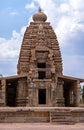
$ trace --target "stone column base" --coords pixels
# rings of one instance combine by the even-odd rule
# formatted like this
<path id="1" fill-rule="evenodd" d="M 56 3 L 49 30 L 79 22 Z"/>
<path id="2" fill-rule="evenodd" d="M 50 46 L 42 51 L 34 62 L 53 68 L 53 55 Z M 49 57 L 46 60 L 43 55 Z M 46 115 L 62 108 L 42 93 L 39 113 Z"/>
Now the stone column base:
<path id="1" fill-rule="evenodd" d="M 59 107 L 64 107 L 65 106 L 64 103 L 64 98 L 56 98 L 56 106 Z"/>
<path id="2" fill-rule="evenodd" d="M 26 106 L 26 99 L 24 98 L 18 98 L 16 101 L 17 106 Z"/>

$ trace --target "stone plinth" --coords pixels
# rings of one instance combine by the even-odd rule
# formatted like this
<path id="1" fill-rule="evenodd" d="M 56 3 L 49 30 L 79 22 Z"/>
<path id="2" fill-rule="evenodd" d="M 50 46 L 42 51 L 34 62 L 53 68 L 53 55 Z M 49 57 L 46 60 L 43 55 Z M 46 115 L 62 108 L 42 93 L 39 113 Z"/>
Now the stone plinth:
<path id="1" fill-rule="evenodd" d="M 0 107 L 0 123 L 24 123 L 33 122 L 31 123 L 36 122 L 48 122 L 56 124 L 71 124 L 80 123 L 84 123 L 84 108 L 78 108 L 78 107 L 76 108 L 72 107 L 74 108 L 68 107 L 69 108 L 61 107 L 19 107 L 15 108 L 11 107 L 13 108 L 5 107 Z"/>

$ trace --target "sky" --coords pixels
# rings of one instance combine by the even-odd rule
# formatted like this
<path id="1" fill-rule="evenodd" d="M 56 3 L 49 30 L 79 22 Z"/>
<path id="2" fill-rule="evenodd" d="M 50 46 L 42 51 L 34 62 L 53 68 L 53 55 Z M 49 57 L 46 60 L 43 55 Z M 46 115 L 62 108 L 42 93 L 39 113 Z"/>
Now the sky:
<path id="1" fill-rule="evenodd" d="M 84 78 L 84 0 L 2 0 L 0 3 L 0 72 L 3 76 L 7 76 L 16 75 L 17 73 L 17 66 L 20 48 L 21 46 L 22 40 L 26 27 L 29 26 L 30 21 L 32 21 L 32 15 L 36 13 L 37 13 L 39 7 L 41 8 L 44 13 L 46 13 L 47 17 L 48 17 L 47 21 L 50 22 L 57 36 L 59 43 L 61 51 L 63 63 L 63 74 L 69 76 L 77 77 L 80 78 Z"/>

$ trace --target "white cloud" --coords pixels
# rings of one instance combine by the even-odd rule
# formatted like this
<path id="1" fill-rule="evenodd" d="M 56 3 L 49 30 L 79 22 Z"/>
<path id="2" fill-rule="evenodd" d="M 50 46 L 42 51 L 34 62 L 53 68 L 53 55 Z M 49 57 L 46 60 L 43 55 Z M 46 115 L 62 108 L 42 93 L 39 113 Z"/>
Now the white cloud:
<path id="1" fill-rule="evenodd" d="M 70 10 L 70 8 L 68 4 L 66 3 L 62 3 L 64 4 L 61 4 L 59 9 L 60 11 L 60 12 L 64 13 Z"/>
<path id="2" fill-rule="evenodd" d="M 73 9 L 78 10 L 84 9 L 84 0 L 70 0 L 70 5 L 71 5 Z"/>
<path id="3" fill-rule="evenodd" d="M 25 8 L 28 9 L 33 9 L 37 7 L 35 5 L 33 1 L 32 3 L 28 4 L 25 5 Z"/>
<path id="4" fill-rule="evenodd" d="M 2 74 L 4 76 L 13 75 L 11 74 L 16 74 L 17 72 L 16 68 L 17 70 L 17 62 L 20 49 L 21 45 L 24 32 L 25 32 L 26 26 L 23 26 L 20 31 L 19 33 L 14 30 L 13 29 L 12 36 L 10 39 L 2 38 L 0 38 L 0 74 Z"/>
<path id="5" fill-rule="evenodd" d="M 25 27 L 22 27 L 20 33 L 19 33 L 14 30 L 12 33 L 12 37 L 10 39 L 0 38 L 0 60 L 5 60 L 3 59 L 7 60 L 6 59 L 10 60 L 12 57 L 12 59 L 18 56 L 20 47 L 22 41 L 24 30 L 25 32 Z"/>
<path id="6" fill-rule="evenodd" d="M 82 78 L 84 77 L 84 71 L 83 70 L 84 62 L 80 62 L 83 61 L 84 61 L 84 56 L 76 55 L 63 55 L 63 59 L 64 63 L 63 61 L 64 69 L 63 68 L 65 76 L 67 73 L 67 75 L 76 76 Z"/>
<path id="7" fill-rule="evenodd" d="M 19 53 L 21 45 L 24 32 L 26 27 L 25 26 L 21 28 L 20 33 L 16 32 L 15 29 L 12 33 L 12 37 L 10 39 L 0 38 L 0 73 L 4 75 L 2 76 L 8 76 L 9 75 L 16 74 L 17 62 L 17 60 Z"/>
<path id="8" fill-rule="evenodd" d="M 20 14 L 16 11 L 12 11 L 10 14 L 10 15 L 14 16 Z"/>

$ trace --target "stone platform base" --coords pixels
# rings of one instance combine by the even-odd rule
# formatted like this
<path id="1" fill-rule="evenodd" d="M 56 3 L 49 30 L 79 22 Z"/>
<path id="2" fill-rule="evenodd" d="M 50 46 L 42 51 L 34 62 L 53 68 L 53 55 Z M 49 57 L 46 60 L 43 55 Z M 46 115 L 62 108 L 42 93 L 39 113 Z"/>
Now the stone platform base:
<path id="1" fill-rule="evenodd" d="M 84 108 L 76 107 L 12 107 L 14 108 L 10 107 L 0 107 L 0 123 L 24 123 L 33 122 L 31 123 L 40 122 L 49 122 L 55 124 L 71 124 L 80 123 L 84 123 Z"/>

